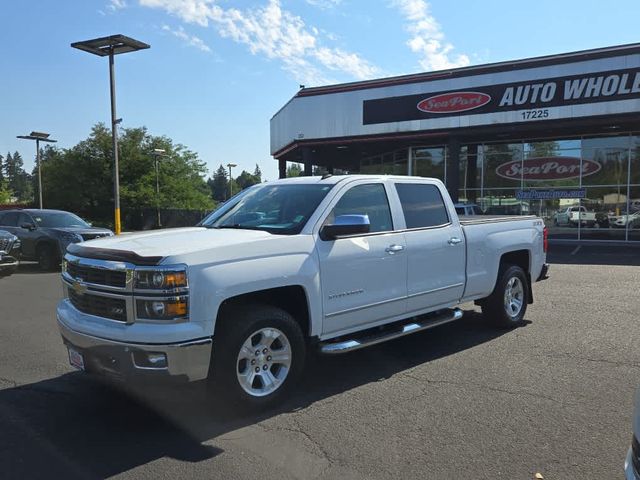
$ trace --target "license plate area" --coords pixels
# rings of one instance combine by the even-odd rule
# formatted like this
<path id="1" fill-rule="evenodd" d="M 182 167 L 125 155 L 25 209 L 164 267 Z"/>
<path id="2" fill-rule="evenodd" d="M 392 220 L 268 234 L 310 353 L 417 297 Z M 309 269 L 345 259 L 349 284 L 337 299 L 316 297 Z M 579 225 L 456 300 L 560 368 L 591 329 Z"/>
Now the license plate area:
<path id="1" fill-rule="evenodd" d="M 85 370 L 84 359 L 82 354 L 76 350 L 68 346 L 68 352 L 70 365 L 79 370 Z"/>

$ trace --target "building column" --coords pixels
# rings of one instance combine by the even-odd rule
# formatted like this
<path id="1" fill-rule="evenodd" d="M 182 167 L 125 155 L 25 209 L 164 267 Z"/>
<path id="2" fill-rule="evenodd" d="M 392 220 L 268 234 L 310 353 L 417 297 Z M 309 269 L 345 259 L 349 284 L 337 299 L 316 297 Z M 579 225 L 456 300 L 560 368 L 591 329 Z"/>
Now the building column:
<path id="1" fill-rule="evenodd" d="M 302 150 L 302 158 L 304 166 L 304 176 L 312 176 L 313 172 L 312 156 L 312 152 L 310 147 L 304 147 Z"/>
<path id="2" fill-rule="evenodd" d="M 450 137 L 447 147 L 447 161 L 446 182 L 447 189 L 453 201 L 458 203 L 459 195 L 459 189 L 460 181 L 459 177 L 460 167 L 460 144 L 458 138 Z"/>
<path id="3" fill-rule="evenodd" d="M 287 163 L 286 160 L 282 159 L 278 159 L 279 177 L 279 179 L 283 179 L 286 178 Z"/>

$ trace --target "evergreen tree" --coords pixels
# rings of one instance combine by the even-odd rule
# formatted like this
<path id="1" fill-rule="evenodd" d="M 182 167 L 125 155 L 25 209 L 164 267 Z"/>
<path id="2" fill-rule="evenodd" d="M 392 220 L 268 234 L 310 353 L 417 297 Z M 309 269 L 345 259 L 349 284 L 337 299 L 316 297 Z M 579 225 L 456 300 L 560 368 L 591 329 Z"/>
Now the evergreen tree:
<path id="1" fill-rule="evenodd" d="M 229 186 L 228 182 L 227 171 L 223 165 L 220 165 L 219 167 L 213 175 L 207 182 L 211 190 L 211 195 L 213 199 L 220 202 L 224 201 L 228 198 L 229 194 Z"/>
<path id="2" fill-rule="evenodd" d="M 14 155 L 8 154 L 4 166 L 5 176 L 8 188 L 19 201 L 24 202 L 30 202 L 33 198 L 33 191 L 30 184 L 31 182 L 31 178 L 29 174 L 24 171 L 24 163 L 20 154 L 17 151 L 12 154 Z"/>
<path id="3" fill-rule="evenodd" d="M 261 183 L 262 181 L 262 175 L 261 170 L 258 164 L 257 163 L 253 174 L 257 181 L 256 183 Z"/>
<path id="4" fill-rule="evenodd" d="M 291 163 L 287 168 L 286 172 L 286 176 L 287 178 L 292 177 L 297 177 L 302 175 L 303 171 L 301 165 L 296 163 Z"/>

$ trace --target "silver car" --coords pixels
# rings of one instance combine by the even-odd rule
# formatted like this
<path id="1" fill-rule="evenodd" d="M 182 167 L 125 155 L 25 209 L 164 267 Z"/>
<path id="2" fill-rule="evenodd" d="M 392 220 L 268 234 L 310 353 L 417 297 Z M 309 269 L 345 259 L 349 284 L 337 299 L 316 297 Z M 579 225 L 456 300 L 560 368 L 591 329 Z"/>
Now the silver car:
<path id="1" fill-rule="evenodd" d="M 13 273 L 16 269 L 18 265 L 17 255 L 20 249 L 20 240 L 14 235 L 9 232 L 0 229 L 0 277 L 7 276 Z"/>

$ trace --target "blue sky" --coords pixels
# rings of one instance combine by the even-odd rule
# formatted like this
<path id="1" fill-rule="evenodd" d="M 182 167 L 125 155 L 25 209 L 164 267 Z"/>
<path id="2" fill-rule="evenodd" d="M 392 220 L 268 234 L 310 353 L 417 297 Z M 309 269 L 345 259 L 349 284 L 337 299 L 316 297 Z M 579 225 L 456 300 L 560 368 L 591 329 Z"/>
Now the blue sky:
<path id="1" fill-rule="evenodd" d="M 109 121 L 108 61 L 68 47 L 71 42 L 120 33 L 151 43 L 150 50 L 118 56 L 116 62 L 118 113 L 125 127 L 147 126 L 152 134 L 165 135 L 197 152 L 211 169 L 230 162 L 250 171 L 259 163 L 267 180 L 277 178 L 277 163 L 269 155 L 269 118 L 304 84 L 309 86 L 501 61 L 640 41 L 636 33 L 640 7 L 637 0 L 596 1 L 418 0 L 75 0 L 4 0 L 0 6 L 0 66 L 0 153 L 19 150 L 31 170 L 35 147 L 14 137 L 35 130 L 50 132 L 64 149 L 87 137 L 93 124 Z"/>

